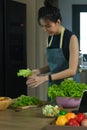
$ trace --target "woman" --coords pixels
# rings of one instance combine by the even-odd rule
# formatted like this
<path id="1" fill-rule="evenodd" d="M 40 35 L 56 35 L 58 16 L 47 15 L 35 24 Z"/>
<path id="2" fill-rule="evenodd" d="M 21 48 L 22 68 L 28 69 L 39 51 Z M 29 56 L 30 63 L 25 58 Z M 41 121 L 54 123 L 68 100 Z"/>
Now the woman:
<path id="1" fill-rule="evenodd" d="M 39 24 L 49 36 L 48 39 L 47 56 L 48 65 L 42 68 L 37 69 L 33 70 L 33 72 L 34 74 L 28 78 L 26 84 L 32 87 L 37 87 L 42 84 L 48 81 L 49 81 L 49 86 L 53 84 L 53 83 L 60 84 L 64 79 L 68 78 L 72 78 L 77 82 L 79 82 L 79 75 L 77 70 L 78 66 L 78 57 L 79 51 L 78 40 L 75 34 L 74 34 L 70 31 L 67 29 L 63 27 L 61 22 L 62 20 L 60 12 L 60 10 L 56 8 L 58 7 L 51 6 L 51 3 L 50 5 L 49 0 L 45 0 L 44 4 L 46 5 L 42 7 L 41 7 L 38 12 L 38 20 Z M 50 72 L 49 76 L 48 74 L 41 77 L 39 74 L 47 73 Z"/>

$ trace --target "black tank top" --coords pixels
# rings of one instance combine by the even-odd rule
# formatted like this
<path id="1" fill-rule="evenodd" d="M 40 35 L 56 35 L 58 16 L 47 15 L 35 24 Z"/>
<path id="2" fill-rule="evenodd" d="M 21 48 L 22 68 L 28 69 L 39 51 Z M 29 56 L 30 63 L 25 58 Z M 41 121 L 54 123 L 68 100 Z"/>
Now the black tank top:
<path id="1" fill-rule="evenodd" d="M 63 46 L 62 46 L 64 57 L 65 55 L 66 60 L 69 60 L 69 49 L 70 39 L 73 34 L 72 32 L 67 29 L 65 29 L 63 39 Z M 58 35 L 54 35 L 53 38 L 51 46 L 50 45 L 49 49 L 55 48 L 59 48 L 60 43 L 59 45 L 60 41 L 60 34 Z M 48 39 L 48 44 L 50 42 L 51 36 L 49 36 Z"/>

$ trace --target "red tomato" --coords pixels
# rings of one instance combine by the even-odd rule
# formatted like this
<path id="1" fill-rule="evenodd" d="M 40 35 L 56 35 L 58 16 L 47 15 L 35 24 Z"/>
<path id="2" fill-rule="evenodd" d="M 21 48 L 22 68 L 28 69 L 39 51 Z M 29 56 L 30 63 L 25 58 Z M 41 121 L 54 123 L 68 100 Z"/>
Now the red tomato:
<path id="1" fill-rule="evenodd" d="M 80 124 L 85 117 L 86 117 L 84 113 L 78 113 L 75 118 L 76 118 L 76 119 Z"/>
<path id="2" fill-rule="evenodd" d="M 74 118 L 73 118 L 69 120 L 68 123 L 69 126 L 80 126 L 80 125 L 76 119 Z"/>

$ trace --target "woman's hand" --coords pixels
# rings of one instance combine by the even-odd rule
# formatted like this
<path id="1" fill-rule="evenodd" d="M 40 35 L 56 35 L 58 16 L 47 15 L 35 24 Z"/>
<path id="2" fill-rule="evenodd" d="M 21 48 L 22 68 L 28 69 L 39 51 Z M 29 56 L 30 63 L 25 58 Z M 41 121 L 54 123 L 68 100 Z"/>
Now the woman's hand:
<path id="1" fill-rule="evenodd" d="M 43 76 L 31 75 L 33 76 L 29 76 L 26 82 L 26 85 L 27 83 L 28 87 L 32 87 L 33 88 L 37 87 L 44 83 L 48 81 L 48 76 Z"/>

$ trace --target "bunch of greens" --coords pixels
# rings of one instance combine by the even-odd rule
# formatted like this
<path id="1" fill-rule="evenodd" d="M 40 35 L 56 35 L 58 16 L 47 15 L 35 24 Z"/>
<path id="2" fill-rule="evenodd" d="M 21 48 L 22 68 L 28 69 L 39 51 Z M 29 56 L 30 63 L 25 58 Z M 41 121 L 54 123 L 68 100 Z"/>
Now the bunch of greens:
<path id="1" fill-rule="evenodd" d="M 29 69 L 20 69 L 18 73 L 17 71 L 17 76 L 19 77 L 20 76 L 27 77 L 31 75 L 32 75 L 32 71 L 28 68 Z"/>
<path id="2" fill-rule="evenodd" d="M 81 98 L 82 94 L 84 90 L 87 90 L 87 85 L 84 83 L 78 83 L 72 80 L 65 79 L 65 80 L 59 85 L 54 84 L 48 88 L 48 97 L 50 97 L 52 101 L 53 100 L 58 96 L 61 97 L 69 97 L 73 98 L 74 97 Z"/>
<path id="3" fill-rule="evenodd" d="M 42 101 L 36 97 L 26 96 L 27 95 L 22 95 L 17 98 L 16 99 L 12 105 L 14 108 L 18 107 L 22 107 L 32 105 L 41 105 L 42 103 Z"/>

